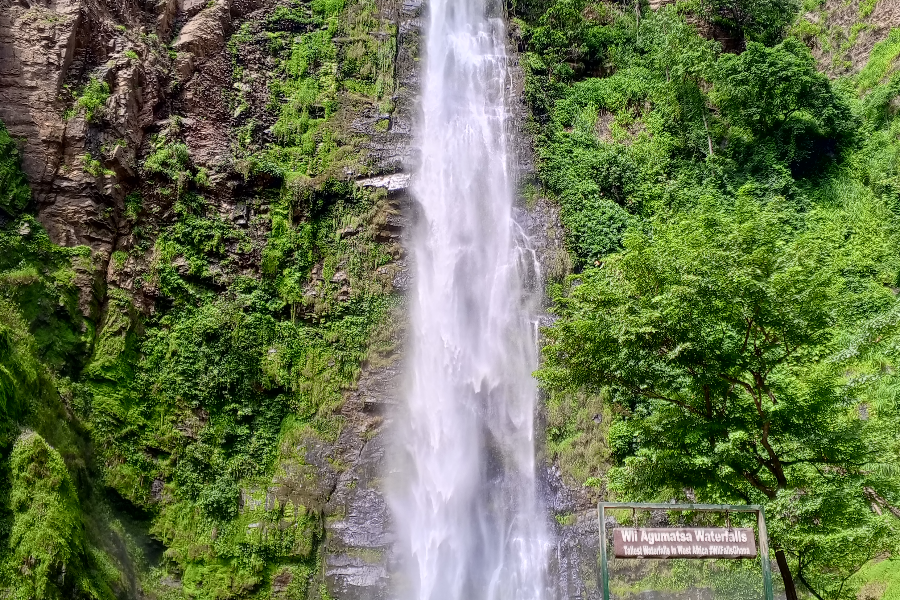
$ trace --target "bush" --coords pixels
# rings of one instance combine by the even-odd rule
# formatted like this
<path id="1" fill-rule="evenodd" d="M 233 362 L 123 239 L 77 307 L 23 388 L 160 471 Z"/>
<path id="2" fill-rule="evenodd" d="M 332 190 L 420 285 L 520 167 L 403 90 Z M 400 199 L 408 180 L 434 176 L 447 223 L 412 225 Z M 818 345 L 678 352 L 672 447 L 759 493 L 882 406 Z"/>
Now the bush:
<path id="1" fill-rule="evenodd" d="M 0 211 L 10 217 L 15 217 L 26 207 L 30 200 L 31 194 L 27 181 L 20 167 L 21 158 L 17 143 L 9 134 L 2 122 L 0 122 Z"/>
<path id="2" fill-rule="evenodd" d="M 102 115 L 107 101 L 110 95 L 110 90 L 109 85 L 105 82 L 92 78 L 80 93 L 75 102 L 73 109 L 67 114 L 67 118 L 70 118 L 79 112 L 83 111 L 84 117 L 87 122 L 95 122 L 95 118 L 99 119 Z"/>

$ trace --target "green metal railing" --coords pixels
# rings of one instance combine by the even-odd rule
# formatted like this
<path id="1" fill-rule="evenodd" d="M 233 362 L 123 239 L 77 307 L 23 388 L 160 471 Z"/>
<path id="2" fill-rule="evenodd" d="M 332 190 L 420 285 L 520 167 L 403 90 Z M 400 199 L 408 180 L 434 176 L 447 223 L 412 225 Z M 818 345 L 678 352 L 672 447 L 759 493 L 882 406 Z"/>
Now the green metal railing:
<path id="1" fill-rule="evenodd" d="M 603 592 L 603 600 L 610 600 L 605 513 L 606 509 L 630 509 L 653 510 L 710 512 L 721 512 L 728 513 L 735 512 L 756 513 L 757 518 L 760 560 L 763 578 L 763 600 L 773 600 L 773 588 L 768 546 L 768 540 L 763 506 L 757 505 L 725 505 L 691 504 L 639 503 L 601 502 L 598 506 L 600 529 L 601 577 L 601 584 Z"/>

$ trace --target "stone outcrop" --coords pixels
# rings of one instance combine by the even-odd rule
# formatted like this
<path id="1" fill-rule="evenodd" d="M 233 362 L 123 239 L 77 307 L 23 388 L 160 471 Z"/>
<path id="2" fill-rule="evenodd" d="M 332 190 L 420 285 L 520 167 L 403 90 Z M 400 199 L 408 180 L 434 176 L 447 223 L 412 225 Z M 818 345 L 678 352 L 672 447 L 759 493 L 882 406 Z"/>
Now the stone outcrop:
<path id="1" fill-rule="evenodd" d="M 121 6 L 86 0 L 62 0 L 51 2 L 14 2 L 2 0 L 0 4 L 0 116 L 12 135 L 23 138 L 23 168 L 32 186 L 38 217 L 55 243 L 65 246 L 86 245 L 94 251 L 91 266 L 80 269 L 81 304 L 83 313 L 96 316 L 99 299 L 94 292 L 103 288 L 107 264 L 121 233 L 120 222 L 125 191 L 136 174 L 136 155 L 147 128 L 153 123 L 157 106 L 163 101 L 167 57 L 153 28 L 154 14 L 141 11 L 132 2 Z M 91 81 L 105 91 L 99 95 L 101 105 L 90 108 L 90 118 L 78 100 Z"/>
<path id="2" fill-rule="evenodd" d="M 867 2 L 860 0 L 826 0 L 801 15 L 801 35 L 811 48 L 820 68 L 831 76 L 850 75 L 859 73 L 868 61 L 875 44 L 887 38 L 893 28 L 900 27 L 900 5 L 890 0 Z M 895 60 L 894 69 L 898 67 Z"/>
<path id="3" fill-rule="evenodd" d="M 188 21 L 172 43 L 172 48 L 179 52 L 186 52 L 201 60 L 208 58 L 218 53 L 223 49 L 231 27 L 231 6 L 229 0 L 216 0 L 212 5 L 202 10 Z"/>

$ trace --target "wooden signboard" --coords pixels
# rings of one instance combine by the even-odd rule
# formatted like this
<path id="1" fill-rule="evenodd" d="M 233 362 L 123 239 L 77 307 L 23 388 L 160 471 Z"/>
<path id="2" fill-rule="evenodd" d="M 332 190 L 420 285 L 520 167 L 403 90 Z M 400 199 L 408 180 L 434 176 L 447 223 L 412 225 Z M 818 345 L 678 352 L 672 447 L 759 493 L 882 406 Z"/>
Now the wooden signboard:
<path id="1" fill-rule="evenodd" d="M 752 528 L 713 528 L 693 527 L 671 528 L 629 528 L 613 527 L 614 555 L 619 558 L 683 558 L 706 559 L 733 558 L 754 558 L 757 554 L 757 539 Z M 755 513 L 757 518 L 759 557 L 762 575 L 762 600 L 774 600 L 768 549 L 768 538 L 763 507 L 758 505 L 719 505 L 695 504 L 599 502 L 598 509 L 600 544 L 600 583 L 603 600 L 610 600 L 609 569 L 607 554 L 607 525 L 606 510 L 611 509 L 622 509 L 654 511 L 681 511 L 715 513 L 725 513 L 726 522 L 730 524 L 728 514 L 733 513 Z"/>
<path id="2" fill-rule="evenodd" d="M 750 528 L 696 528 L 617 528 L 613 529 L 614 556 L 618 558 L 654 558 L 658 559 L 681 558 L 755 558 L 757 554 L 754 531 Z"/>

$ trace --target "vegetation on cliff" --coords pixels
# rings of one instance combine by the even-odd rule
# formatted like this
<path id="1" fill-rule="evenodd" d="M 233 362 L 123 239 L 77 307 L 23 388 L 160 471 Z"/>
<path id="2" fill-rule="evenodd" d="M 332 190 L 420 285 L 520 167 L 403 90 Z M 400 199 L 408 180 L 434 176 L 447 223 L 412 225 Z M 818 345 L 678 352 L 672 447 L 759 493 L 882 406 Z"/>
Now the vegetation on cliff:
<path id="1" fill-rule="evenodd" d="M 518 22 L 526 46 L 527 94 L 533 110 L 542 184 L 560 205 L 577 273 L 555 286 L 557 323 L 548 329 L 541 379 L 551 392 L 550 448 L 570 474 L 618 499 L 764 504 L 786 589 L 821 598 L 854 597 L 864 582 L 854 575 L 872 560 L 896 556 L 900 525 L 897 427 L 900 423 L 896 381 L 898 320 L 898 155 L 896 106 L 900 77 L 882 57 L 888 46 L 879 46 L 859 75 L 832 81 L 822 74 L 806 46 L 788 33 L 796 7 L 788 3 L 724 3 L 716 9 L 683 2 L 640 14 L 607 3 L 559 0 Z M 582 417 L 571 397 L 598 397 L 607 420 L 604 445 L 567 424 Z M 739 6 L 742 17 L 723 26 L 724 8 Z"/>
<path id="2" fill-rule="evenodd" d="M 146 143 L 121 216 L 133 243 L 112 253 L 107 264 L 87 247 L 59 248 L 26 210 L 32 197 L 21 171 L 17 142 L 0 125 L 0 598 L 130 598 L 140 593 L 162 598 L 327 598 L 323 565 L 324 505 L 332 491 L 324 478 L 345 469 L 337 455 L 314 456 L 323 464 L 309 465 L 312 450 L 336 441 L 344 426 L 341 405 L 365 361 L 391 349 L 391 264 L 399 250 L 379 235 L 378 222 L 388 210 L 384 192 L 361 189 L 347 179 L 371 168 L 359 135 L 350 135 L 351 107 L 374 105 L 390 119 L 396 31 L 377 38 L 381 23 L 376 4 L 366 0 L 317 0 L 276 3 L 239 26 L 223 51 L 231 62 L 224 101 L 229 103 L 232 153 L 228 166 L 199 166 L 179 115 L 170 115 Z M 65 116 L 99 128 L 110 94 L 109 85 L 91 77 Z M 225 176 L 236 181 L 255 221 L 241 224 L 223 214 L 212 189 Z M 245 92 L 261 76 L 267 86 L 269 105 L 255 105 Z M 134 288 L 90 286 L 102 268 Z M 82 161 L 94 176 L 105 175 L 103 162 L 86 154 Z M 137 305 L 135 289 L 154 299 L 153 310 Z M 268 74 L 251 62 L 258 57 L 274 66 Z"/>
<path id="3" fill-rule="evenodd" d="M 20 168 L 20 155 L 16 141 L 9 134 L 5 127 L 0 122 L 0 207 L 1 215 L 6 218 L 17 216 L 27 205 L 31 196 L 26 179 Z"/>

